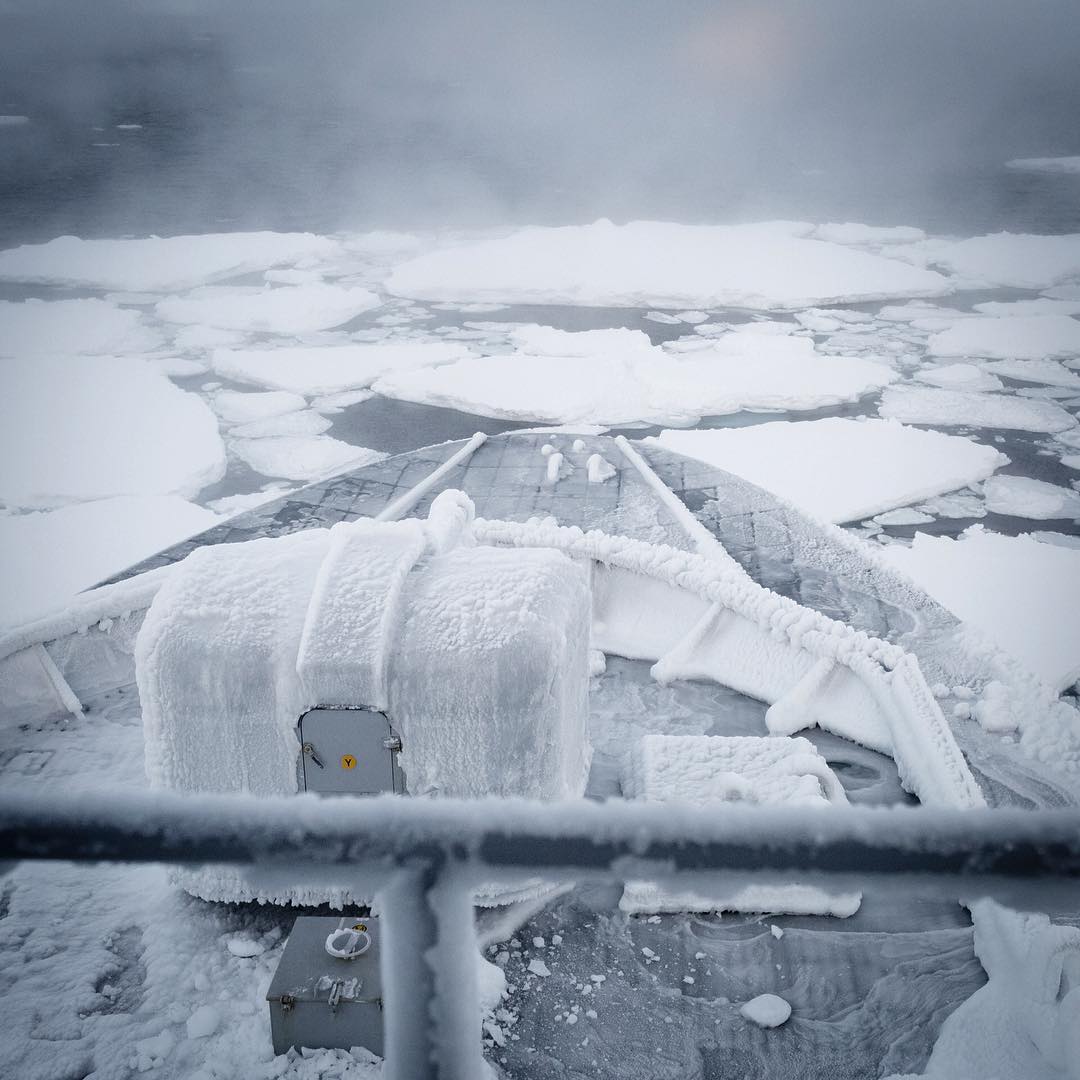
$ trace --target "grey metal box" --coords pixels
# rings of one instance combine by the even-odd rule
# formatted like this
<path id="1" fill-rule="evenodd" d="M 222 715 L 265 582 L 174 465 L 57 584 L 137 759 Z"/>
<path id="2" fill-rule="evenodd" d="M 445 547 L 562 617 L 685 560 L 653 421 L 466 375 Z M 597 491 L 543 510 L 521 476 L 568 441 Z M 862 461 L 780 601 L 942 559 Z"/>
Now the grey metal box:
<path id="1" fill-rule="evenodd" d="M 303 790 L 323 794 L 371 795 L 386 792 L 405 793 L 405 780 L 397 759 L 401 743 L 384 712 L 356 706 L 320 705 L 303 714 L 298 721 L 301 746 L 301 785 Z"/>
<path id="2" fill-rule="evenodd" d="M 291 1047 L 350 1049 L 359 1045 L 382 1057 L 383 1047 L 382 992 L 379 968 L 380 935 L 377 916 L 311 917 L 297 917 L 268 991 L 272 1039 L 275 1054 L 283 1054 Z M 366 953 L 351 960 L 330 956 L 324 947 L 327 938 L 334 930 L 362 925 L 373 941 Z"/>

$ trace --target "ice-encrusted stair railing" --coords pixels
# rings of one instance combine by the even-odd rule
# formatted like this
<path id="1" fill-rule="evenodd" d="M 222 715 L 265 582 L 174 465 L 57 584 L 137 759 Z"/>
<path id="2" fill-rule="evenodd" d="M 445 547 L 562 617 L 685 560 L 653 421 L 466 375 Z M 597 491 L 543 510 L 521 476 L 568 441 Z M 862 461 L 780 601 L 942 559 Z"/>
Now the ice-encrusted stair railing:
<path id="1" fill-rule="evenodd" d="M 477 519 L 472 526 L 477 542 L 508 546 L 556 548 L 593 564 L 595 646 L 605 651 L 655 661 L 653 675 L 663 682 L 677 678 L 708 678 L 771 704 L 766 721 L 773 734 L 788 734 L 815 725 L 895 757 L 902 783 L 925 804 L 969 808 L 984 806 L 986 802 L 914 657 L 900 647 L 875 638 L 758 585 L 741 570 L 699 554 L 557 523 L 552 519 L 522 523 Z"/>

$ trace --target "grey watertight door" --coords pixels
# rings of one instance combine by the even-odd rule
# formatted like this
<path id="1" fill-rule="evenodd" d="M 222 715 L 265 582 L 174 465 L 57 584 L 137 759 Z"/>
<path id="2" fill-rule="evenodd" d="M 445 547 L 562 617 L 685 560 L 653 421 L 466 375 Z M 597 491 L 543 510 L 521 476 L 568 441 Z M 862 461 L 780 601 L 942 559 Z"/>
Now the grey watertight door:
<path id="1" fill-rule="evenodd" d="M 389 792 L 404 793 L 403 777 L 397 762 L 397 754 L 401 744 L 386 715 L 379 711 L 358 707 L 321 705 L 310 710 L 299 719 L 299 735 L 302 747 L 302 785 L 304 790 L 322 794 L 370 795 Z"/>

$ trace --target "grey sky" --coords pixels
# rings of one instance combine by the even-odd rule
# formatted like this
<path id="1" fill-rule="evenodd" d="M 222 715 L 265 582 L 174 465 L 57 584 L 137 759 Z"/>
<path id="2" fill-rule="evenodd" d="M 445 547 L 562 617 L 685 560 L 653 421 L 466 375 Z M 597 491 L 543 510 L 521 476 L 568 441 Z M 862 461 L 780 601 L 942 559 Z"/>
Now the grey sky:
<path id="1" fill-rule="evenodd" d="M 36 122 L 35 140 L 9 152 L 5 181 L 33 179 L 48 162 L 82 179 L 86 198 L 111 215 L 133 170 L 210 217 L 244 216 L 238 202 L 268 217 L 306 212 L 346 224 L 577 220 L 598 216 L 662 216 L 703 220 L 857 212 L 889 217 L 913 213 L 955 175 L 998 166 L 1009 157 L 1080 153 L 1080 6 L 1073 0 L 806 0 L 802 2 L 616 3 L 605 0 L 446 3 L 246 0 L 9 0 L 0 10 L 0 111 L 28 112 Z M 108 126 L 129 112 L 156 129 L 136 152 L 124 146 L 124 167 L 102 166 L 74 151 L 90 125 Z M 141 190 L 134 203 L 148 205 L 154 194 Z"/>

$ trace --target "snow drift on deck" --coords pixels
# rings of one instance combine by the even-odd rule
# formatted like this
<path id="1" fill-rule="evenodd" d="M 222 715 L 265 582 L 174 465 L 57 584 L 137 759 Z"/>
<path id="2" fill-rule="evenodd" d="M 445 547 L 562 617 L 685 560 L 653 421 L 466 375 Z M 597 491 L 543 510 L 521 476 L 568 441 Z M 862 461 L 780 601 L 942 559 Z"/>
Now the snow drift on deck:
<path id="1" fill-rule="evenodd" d="M 778 222 L 731 226 L 696 226 L 640 221 L 619 226 L 602 219 L 590 225 L 523 229 L 504 238 L 424 254 L 395 268 L 386 284 L 392 294 L 426 300 L 674 308 L 744 307 L 763 310 L 804 308 L 818 304 L 905 297 L 940 296 L 952 290 L 950 280 L 935 272 L 836 243 L 810 238 L 815 228 L 808 223 Z"/>
<path id="2" fill-rule="evenodd" d="M 623 791 L 628 797 L 653 802 L 669 802 L 708 805 L 738 802 L 761 806 L 796 805 L 810 810 L 848 804 L 842 785 L 811 742 L 803 738 L 739 736 L 735 737 L 649 734 L 639 740 L 628 755 L 623 775 Z M 666 890 L 661 883 L 628 881 L 619 906 L 629 912 L 720 911 L 761 911 L 848 916 L 858 909 L 861 899 L 859 893 L 830 895 L 820 889 L 794 884 L 778 886 L 744 885 L 732 882 L 716 892 Z"/>
<path id="3" fill-rule="evenodd" d="M 908 427 L 891 420 L 855 420 L 828 418 L 809 422 L 777 422 L 741 428 L 666 430 L 654 441 L 668 449 L 694 457 L 741 476 L 787 500 L 818 519 L 837 523 L 861 519 L 894 507 L 902 506 L 983 480 L 997 468 L 1008 463 L 1008 458 L 993 448 L 959 437 Z"/>

